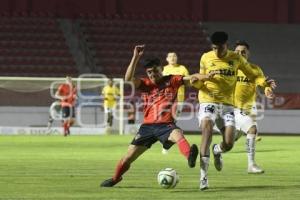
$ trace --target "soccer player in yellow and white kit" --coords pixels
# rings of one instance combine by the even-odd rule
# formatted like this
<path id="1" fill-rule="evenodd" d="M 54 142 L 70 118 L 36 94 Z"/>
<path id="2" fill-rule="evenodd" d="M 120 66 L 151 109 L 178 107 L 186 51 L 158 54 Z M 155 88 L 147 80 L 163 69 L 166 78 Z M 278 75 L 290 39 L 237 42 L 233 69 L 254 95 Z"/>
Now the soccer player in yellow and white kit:
<path id="1" fill-rule="evenodd" d="M 234 101 L 235 109 L 234 111 L 236 124 L 237 134 L 235 140 L 236 140 L 243 134 L 247 134 L 246 144 L 246 148 L 248 156 L 248 173 L 262 173 L 265 171 L 256 164 L 255 159 L 255 139 L 257 135 L 257 128 L 256 117 L 257 113 L 256 106 L 256 92 L 258 86 L 264 89 L 266 94 L 266 98 L 273 98 L 272 89 L 275 89 L 276 85 L 275 80 L 268 80 L 269 86 L 266 87 L 265 81 L 266 79 L 263 72 L 260 67 L 256 65 L 251 63 L 251 67 L 256 74 L 258 74 L 258 78 L 254 79 L 249 78 L 240 70 L 238 70 L 237 79 L 234 95 Z M 250 53 L 249 50 L 249 44 L 245 41 L 237 41 L 235 45 L 235 52 L 244 57 L 247 61 Z"/>
<path id="2" fill-rule="evenodd" d="M 176 53 L 174 52 L 169 52 L 167 55 L 166 60 L 168 63 L 168 65 L 164 66 L 163 71 L 163 76 L 174 75 L 189 76 L 189 72 L 185 66 L 183 65 L 178 64 L 178 57 Z M 183 84 L 178 90 L 177 97 L 176 116 L 177 118 L 181 113 L 183 108 L 183 104 L 185 99 L 185 87 Z M 163 149 L 162 152 L 163 154 L 167 154 L 169 152 L 165 149 Z"/>
<path id="3" fill-rule="evenodd" d="M 117 98 L 120 94 L 118 87 L 117 88 L 114 84 L 113 86 L 113 81 L 112 79 L 108 79 L 107 85 L 102 89 L 102 94 L 104 98 L 104 108 L 106 116 L 107 122 L 107 128 L 111 128 L 113 124 L 113 113 L 115 109 L 117 101 Z"/>
<path id="4" fill-rule="evenodd" d="M 252 69 L 250 64 L 241 56 L 228 49 L 228 43 L 227 45 L 228 35 L 224 32 L 215 32 L 210 37 L 212 44 L 212 50 L 202 55 L 200 62 L 200 74 L 209 74 L 217 71 L 218 73 L 213 76 L 208 80 L 206 80 L 199 92 L 199 100 L 200 104 L 199 117 L 200 128 L 202 132 L 202 139 L 200 149 L 200 189 L 203 190 L 208 189 L 208 183 L 207 174 L 208 170 L 210 153 L 209 149 L 212 139 L 213 126 L 216 124 L 223 134 L 223 141 L 219 144 L 214 144 L 212 150 L 214 157 L 214 163 L 215 167 L 218 171 L 222 171 L 223 163 L 221 154 L 232 149 L 234 142 L 235 128 L 234 105 L 234 93 L 238 68 L 251 79 L 255 80 L 259 77 Z M 264 84 L 268 85 L 264 80 Z"/>

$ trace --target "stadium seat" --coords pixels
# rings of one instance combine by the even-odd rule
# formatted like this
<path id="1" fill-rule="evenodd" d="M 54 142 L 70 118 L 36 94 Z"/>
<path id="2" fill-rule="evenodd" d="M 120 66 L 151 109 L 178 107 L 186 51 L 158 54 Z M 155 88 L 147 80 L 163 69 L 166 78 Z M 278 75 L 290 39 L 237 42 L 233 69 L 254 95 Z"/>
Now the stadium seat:
<path id="1" fill-rule="evenodd" d="M 45 71 L 48 67 L 54 66 L 54 67 L 48 71 L 54 71 L 56 65 L 67 69 L 74 73 L 78 73 L 75 66 L 75 63 L 70 53 L 65 41 L 64 36 L 58 24 L 54 18 L 52 13 L 44 12 L 36 12 L 32 13 L 22 12 L 13 12 L 12 14 L 4 13 L 8 17 L 2 17 L 0 20 L 0 54 L 6 57 L 0 60 L 0 65 L 6 66 L 10 69 L 0 72 L 2 74 L 0 75 L 9 74 L 13 76 L 17 75 L 28 74 L 40 76 L 46 76 Z M 66 70 L 59 75 L 61 76 L 65 76 Z"/>

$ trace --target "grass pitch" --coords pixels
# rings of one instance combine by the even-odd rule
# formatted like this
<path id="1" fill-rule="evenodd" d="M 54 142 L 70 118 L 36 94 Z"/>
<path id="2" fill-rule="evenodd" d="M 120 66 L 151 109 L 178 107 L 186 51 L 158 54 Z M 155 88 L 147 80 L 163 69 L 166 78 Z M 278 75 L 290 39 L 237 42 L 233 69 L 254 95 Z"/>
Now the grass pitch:
<path id="1" fill-rule="evenodd" d="M 177 146 L 173 146 L 168 155 L 161 155 L 161 145 L 157 143 L 133 164 L 131 168 L 125 175 L 123 181 L 113 188 L 100 188 L 99 185 L 101 181 L 112 176 L 116 163 L 126 151 L 132 136 L 73 136 L 69 137 L 55 136 L 0 136 L 0 199 L 42 199 L 65 200 L 69 199 L 128 200 L 149 200 L 164 199 L 181 200 L 186 199 L 190 200 L 199 199 L 233 199 L 244 200 L 264 199 L 281 200 L 300 199 L 300 137 L 263 136 L 262 141 L 257 143 L 257 150 L 256 159 L 258 164 L 265 169 L 266 173 L 259 175 L 250 175 L 246 173 L 247 165 L 247 158 L 244 147 L 245 137 L 243 137 L 236 143 L 234 148 L 231 152 L 224 154 L 224 170 L 218 173 L 214 168 L 212 158 L 209 170 L 209 179 L 210 189 L 206 191 L 199 191 L 199 160 L 195 169 L 188 168 L 186 160 L 179 154 Z M 180 176 L 180 181 L 174 189 L 167 190 L 159 187 L 156 180 L 156 176 L 159 170 L 167 167 L 171 167 L 176 169 Z M 200 144 L 200 135 L 186 136 L 190 142 Z M 214 142 L 220 141 L 220 136 L 214 136 Z"/>

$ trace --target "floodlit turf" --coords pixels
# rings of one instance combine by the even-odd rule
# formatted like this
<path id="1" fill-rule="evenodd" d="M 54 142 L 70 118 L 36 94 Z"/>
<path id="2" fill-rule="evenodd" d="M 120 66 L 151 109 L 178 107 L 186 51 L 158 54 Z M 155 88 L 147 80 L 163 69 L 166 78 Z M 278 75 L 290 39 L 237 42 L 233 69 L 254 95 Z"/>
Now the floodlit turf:
<path id="1" fill-rule="evenodd" d="M 72 136 L 67 138 L 60 136 L 0 136 L 0 199 L 49 199 L 58 200 L 75 199 L 112 200 L 116 199 L 125 200 L 132 200 L 136 199 L 147 200 L 168 199 L 172 200 L 229 199 L 245 200 L 262 199 L 276 199 L 281 200 L 300 199 L 300 137 L 286 137 L 264 136 L 261 142 L 257 143 L 257 161 L 267 172 L 261 175 L 250 175 L 246 173 L 246 154 L 244 150 L 245 136 L 239 140 L 232 151 L 224 155 L 224 167 L 222 172 L 217 172 L 214 168 L 212 158 L 210 163 L 209 176 L 210 189 L 206 191 L 199 191 L 199 160 L 195 169 L 188 168 L 186 160 L 178 153 L 177 145 L 173 147 L 168 155 L 161 155 L 161 146 L 157 143 L 138 160 L 134 164 L 125 176 L 123 181 L 113 188 L 99 188 L 100 182 L 112 175 L 116 163 L 125 152 L 133 136 Z M 159 187 L 156 180 L 156 176 L 159 170 L 166 167 L 175 168 L 180 175 L 180 181 L 176 188 L 168 190 Z M 187 136 L 190 142 L 200 143 L 200 136 Z M 215 141 L 219 141 L 220 137 L 213 136 Z"/>

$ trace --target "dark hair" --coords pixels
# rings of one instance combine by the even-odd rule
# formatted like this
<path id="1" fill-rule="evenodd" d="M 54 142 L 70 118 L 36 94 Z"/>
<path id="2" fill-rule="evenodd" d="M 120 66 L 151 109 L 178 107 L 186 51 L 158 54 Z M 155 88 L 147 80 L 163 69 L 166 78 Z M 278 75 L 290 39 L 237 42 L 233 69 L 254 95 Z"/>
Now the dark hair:
<path id="1" fill-rule="evenodd" d="M 222 45 L 226 43 L 228 39 L 228 34 L 226 32 L 220 31 L 216 31 L 218 32 L 214 32 L 211 36 L 210 39 L 212 43 L 212 44 L 217 45 Z"/>
<path id="2" fill-rule="evenodd" d="M 160 66 L 161 64 L 161 62 L 159 58 L 153 57 L 152 58 L 148 58 L 143 61 L 143 64 L 144 68 L 151 68 L 156 66 Z"/>
<path id="3" fill-rule="evenodd" d="M 245 46 L 249 51 L 250 47 L 249 44 L 244 40 L 237 40 L 235 43 L 235 48 L 240 45 L 243 46 Z"/>

